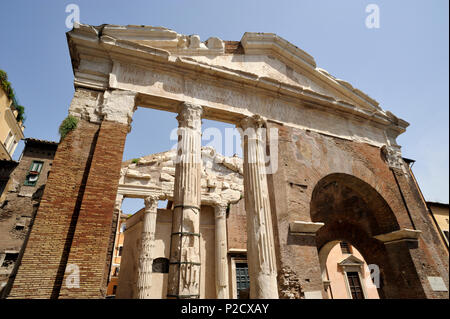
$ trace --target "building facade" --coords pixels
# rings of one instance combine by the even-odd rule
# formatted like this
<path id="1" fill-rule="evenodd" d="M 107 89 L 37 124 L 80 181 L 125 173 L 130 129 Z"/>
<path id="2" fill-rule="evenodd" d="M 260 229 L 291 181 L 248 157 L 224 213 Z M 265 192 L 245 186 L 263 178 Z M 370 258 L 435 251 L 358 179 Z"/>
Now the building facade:
<path id="1" fill-rule="evenodd" d="M 113 258 L 111 264 L 111 269 L 110 276 L 107 289 L 107 297 L 115 297 L 117 290 L 119 276 L 120 268 L 122 257 L 124 242 L 126 225 L 127 223 L 128 215 L 120 213 L 120 216 L 115 238 L 115 243 L 113 253 Z"/>
<path id="2" fill-rule="evenodd" d="M 0 160 L 11 160 L 15 150 L 20 140 L 24 138 L 23 132 L 24 128 L 22 121 L 17 119 L 18 115 L 18 110 L 14 108 L 14 103 L 8 96 L 1 84 L 0 87 L 0 154 Z"/>
<path id="3" fill-rule="evenodd" d="M 437 202 L 433 202 L 427 201 L 427 205 L 436 223 L 439 230 L 442 234 L 447 247 L 449 246 L 449 204 L 441 203 Z"/>
<path id="4" fill-rule="evenodd" d="M 0 204 L 0 287 L 3 293 L 6 293 L 8 281 L 12 280 L 24 249 L 39 206 L 56 151 L 58 143 L 28 138 L 25 141 L 25 146 L 19 163 L 15 162 L 14 168 L 10 173 L 6 187 L 2 196 L 3 200 Z"/>
<path id="5" fill-rule="evenodd" d="M 78 25 L 67 34 L 74 72 L 75 93 L 68 114 L 78 118 L 78 124 L 60 143 L 32 232 L 8 298 L 105 298 L 121 201 L 117 195 L 144 198 L 146 205 L 142 223 L 142 243 L 137 273 L 138 298 L 152 297 L 152 252 L 158 213 L 156 201 L 170 198 L 174 205 L 170 211 L 172 226 L 167 289 L 167 298 L 202 298 L 200 279 L 206 266 L 202 259 L 202 180 L 201 119 L 207 119 L 236 124 L 243 147 L 242 171 L 246 222 L 246 245 L 250 298 L 326 298 L 320 252 L 332 241 L 345 241 L 356 247 L 367 263 L 377 265 L 380 270 L 379 298 L 448 298 L 448 250 L 442 243 L 396 140 L 409 123 L 382 109 L 379 103 L 347 82 L 337 78 L 317 66 L 312 56 L 273 33 L 245 33 L 240 41 L 224 41 L 213 36 L 203 43 L 197 35 L 186 36 L 162 27 L 104 25 L 100 26 Z M 173 191 L 158 193 L 156 197 L 144 186 L 140 192 L 123 193 L 120 187 L 123 150 L 133 114 L 138 106 L 176 113 L 179 137 L 173 179 Z M 216 297 L 227 298 L 227 273 L 221 262 L 227 258 L 225 209 L 221 208 L 215 217 L 215 263 L 217 280 Z M 150 173 L 150 181 L 164 190 L 164 179 L 153 180 Z M 79 285 L 68 285 L 66 279 L 79 278 Z M 247 271 L 236 261 L 236 272 Z M 215 195 L 217 186 L 206 189 Z"/>

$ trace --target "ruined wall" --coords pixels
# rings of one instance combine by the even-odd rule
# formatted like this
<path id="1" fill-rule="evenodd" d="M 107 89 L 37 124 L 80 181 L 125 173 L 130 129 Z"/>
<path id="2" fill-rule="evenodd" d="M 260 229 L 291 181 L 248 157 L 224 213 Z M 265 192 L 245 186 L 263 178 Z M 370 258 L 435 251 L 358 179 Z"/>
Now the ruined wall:
<path id="1" fill-rule="evenodd" d="M 279 131 L 279 144 L 278 171 L 272 175 L 268 175 L 276 243 L 276 248 L 279 258 L 278 263 L 279 279 L 283 277 L 286 271 L 292 271 L 299 279 L 304 291 L 316 293 L 323 290 L 317 248 L 326 243 L 317 243 L 315 237 L 310 235 L 294 236 L 289 232 L 289 223 L 296 221 L 312 222 L 310 204 L 315 186 L 324 177 L 333 173 L 341 173 L 354 176 L 368 184 L 381 195 L 395 215 L 398 225 L 390 225 L 394 227 L 412 229 L 416 228 L 422 231 L 418 247 L 407 245 L 397 249 L 394 245 L 388 249 L 399 256 L 396 262 L 401 262 L 405 250 L 410 252 L 415 270 L 420 278 L 424 292 L 428 298 L 432 298 L 448 296 L 448 292 L 432 292 L 426 276 L 442 276 L 448 287 L 448 254 L 443 250 L 436 233 L 432 230 L 429 218 L 407 169 L 395 171 L 401 191 L 379 148 L 362 143 L 335 138 L 308 131 L 270 123 L 270 127 L 277 127 Z M 280 298 L 286 294 L 280 290 Z M 406 208 L 402 198 L 402 194 L 407 204 Z M 401 268 L 402 264 L 398 264 L 396 268 Z M 349 234 L 354 230 L 348 228 Z"/>

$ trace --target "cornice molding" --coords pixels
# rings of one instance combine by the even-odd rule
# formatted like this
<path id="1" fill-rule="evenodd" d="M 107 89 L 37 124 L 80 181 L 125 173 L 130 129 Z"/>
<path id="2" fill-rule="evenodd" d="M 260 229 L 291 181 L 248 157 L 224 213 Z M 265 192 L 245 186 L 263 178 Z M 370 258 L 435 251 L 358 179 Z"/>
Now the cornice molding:
<path id="1" fill-rule="evenodd" d="M 118 26 L 107 25 L 96 27 L 84 25 L 78 25 L 71 31 L 67 33 L 73 63 L 75 78 L 75 85 L 102 90 L 109 88 L 111 81 L 111 67 L 115 61 L 131 64 L 145 68 L 159 68 L 189 75 L 196 78 L 213 77 L 231 81 L 238 87 L 248 86 L 282 98 L 292 98 L 306 105 L 314 107 L 321 106 L 330 108 L 338 112 L 351 115 L 380 124 L 397 135 L 404 132 L 409 123 L 398 118 L 390 112 L 382 110 L 377 102 L 345 81 L 334 78 L 324 70 L 317 68 L 314 60 L 310 55 L 274 34 L 245 33 L 241 41 L 246 54 L 267 54 L 271 51 L 275 53 L 278 57 L 307 71 L 312 77 L 338 91 L 351 99 L 354 103 L 337 99 L 331 96 L 322 94 L 300 85 L 289 84 L 275 79 L 221 66 L 204 63 L 195 60 L 188 55 L 199 55 L 186 50 L 183 56 L 178 56 L 179 52 L 173 50 L 176 37 L 180 41 L 180 35 L 174 31 L 160 27 Z M 100 64 L 96 69 L 88 63 L 81 63 L 83 59 L 94 60 Z M 145 41 L 152 44 L 163 43 L 160 47 L 144 45 Z"/>
<path id="2" fill-rule="evenodd" d="M 386 244 L 392 243 L 405 240 L 408 241 L 417 241 L 421 235 L 422 231 L 418 230 L 404 229 L 399 229 L 401 230 L 394 231 L 389 233 L 377 235 L 378 236 L 374 236 L 374 238 Z"/>

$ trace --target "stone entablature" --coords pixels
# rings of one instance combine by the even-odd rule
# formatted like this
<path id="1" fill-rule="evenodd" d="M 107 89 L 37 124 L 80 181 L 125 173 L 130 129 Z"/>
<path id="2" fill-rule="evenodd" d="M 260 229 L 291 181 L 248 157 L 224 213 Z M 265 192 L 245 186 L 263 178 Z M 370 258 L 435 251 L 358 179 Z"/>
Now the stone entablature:
<path id="1" fill-rule="evenodd" d="M 180 102 L 194 103 L 203 106 L 203 118 L 238 124 L 243 117 L 258 114 L 270 120 L 281 122 L 288 125 L 346 139 L 367 143 L 379 147 L 386 145 L 398 152 L 401 148 L 394 139 L 410 125 L 388 111 L 384 111 L 376 101 L 347 82 L 336 78 L 318 67 L 311 56 L 278 36 L 268 33 L 245 33 L 241 41 L 244 54 L 228 54 L 223 48 L 224 42 L 217 38 L 211 38 L 203 44 L 196 35 L 186 37 L 166 28 L 143 26 L 127 26 L 105 25 L 97 27 L 79 24 L 67 34 L 75 73 L 75 86 L 80 87 L 107 90 L 127 90 L 138 93 L 136 103 L 141 106 L 176 112 Z"/>
<path id="2" fill-rule="evenodd" d="M 138 163 L 133 163 L 132 160 L 124 162 L 122 166 L 118 192 L 119 195 L 130 197 L 139 197 L 144 198 L 150 196 L 155 196 L 162 200 L 173 200 L 173 196 L 175 176 L 176 149 L 166 152 L 145 156 L 138 159 Z M 217 153 L 212 147 L 203 147 L 201 152 L 202 158 L 201 193 L 201 202 L 203 205 L 218 206 L 226 206 L 231 203 L 235 203 L 243 197 L 243 176 L 242 159 L 236 156 L 232 157 L 227 157 Z"/>

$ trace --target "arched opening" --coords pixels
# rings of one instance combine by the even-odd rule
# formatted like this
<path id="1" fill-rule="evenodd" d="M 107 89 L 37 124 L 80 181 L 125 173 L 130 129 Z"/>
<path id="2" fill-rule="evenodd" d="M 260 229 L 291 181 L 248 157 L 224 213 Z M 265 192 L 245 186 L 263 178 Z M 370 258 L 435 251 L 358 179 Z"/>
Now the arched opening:
<path id="1" fill-rule="evenodd" d="M 326 260 L 333 247 L 340 242 L 347 242 L 357 249 L 368 265 L 375 265 L 379 270 L 379 277 L 378 294 L 380 298 L 425 298 L 421 283 L 410 254 L 410 249 L 417 249 L 417 243 L 402 241 L 386 244 L 373 237 L 375 236 L 389 233 L 400 229 L 396 216 L 382 196 L 372 186 L 357 178 L 347 174 L 330 174 L 319 181 L 313 191 L 311 203 L 311 218 L 313 222 L 321 222 L 325 224 L 316 234 L 316 240 L 322 272 L 322 279 L 326 282 Z"/>
<path id="2" fill-rule="evenodd" d="M 379 268 L 375 265 L 368 265 L 361 253 L 350 242 L 335 240 L 324 245 L 319 252 L 319 257 L 324 285 L 324 287 L 329 299 L 379 299 L 379 295 L 377 289 L 379 285 Z"/>

